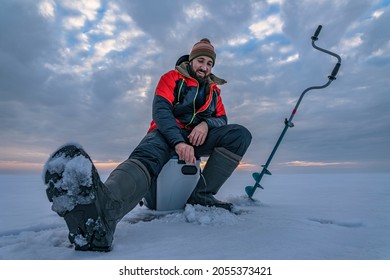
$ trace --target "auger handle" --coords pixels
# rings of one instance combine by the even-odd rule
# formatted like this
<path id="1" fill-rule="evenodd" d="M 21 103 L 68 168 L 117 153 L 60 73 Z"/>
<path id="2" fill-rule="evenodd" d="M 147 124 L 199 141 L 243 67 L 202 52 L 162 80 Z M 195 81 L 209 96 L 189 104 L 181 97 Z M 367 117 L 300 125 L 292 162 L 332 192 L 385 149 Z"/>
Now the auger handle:
<path id="1" fill-rule="evenodd" d="M 311 38 L 311 39 L 315 41 L 318 40 L 318 36 L 322 28 L 322 25 L 319 25 L 316 30 L 314 34 Z"/>
<path id="2" fill-rule="evenodd" d="M 328 54 L 337 58 L 338 60 L 331 73 L 328 77 L 330 81 L 332 81 L 336 79 L 336 76 L 340 68 L 341 64 L 341 57 L 337 54 L 328 50 L 316 46 L 315 41 L 319 40 L 318 39 L 318 36 L 322 28 L 322 25 L 319 25 L 316 30 L 313 36 L 311 37 L 312 41 L 312 46 L 316 49 L 320 51 Z"/>
<path id="3" fill-rule="evenodd" d="M 338 62 L 338 64 L 337 62 L 330 76 L 329 75 L 329 79 L 335 80 L 336 78 L 336 76 L 338 72 L 341 65 L 342 64 Z"/>

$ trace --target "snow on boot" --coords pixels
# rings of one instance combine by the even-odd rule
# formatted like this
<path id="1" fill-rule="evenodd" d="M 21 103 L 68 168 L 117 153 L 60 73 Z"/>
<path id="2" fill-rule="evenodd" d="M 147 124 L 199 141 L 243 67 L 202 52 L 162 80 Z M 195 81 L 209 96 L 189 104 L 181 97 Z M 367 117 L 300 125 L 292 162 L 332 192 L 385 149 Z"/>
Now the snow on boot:
<path id="1" fill-rule="evenodd" d="M 205 206 L 213 206 L 223 208 L 229 211 L 232 211 L 233 204 L 227 202 L 223 202 L 215 198 L 214 196 L 233 172 L 238 165 L 242 157 L 233 153 L 226 149 L 221 147 L 216 147 L 213 151 L 207 162 L 200 178 L 193 192 L 187 202 L 187 203 L 192 205 L 199 204 Z"/>
<path id="2" fill-rule="evenodd" d="M 47 187 L 46 191 L 49 201 L 52 202 L 52 210 L 65 219 L 69 232 L 68 237 L 71 243 L 75 245 L 75 250 L 86 250 L 109 251 L 112 243 L 114 230 L 109 227 L 102 212 L 97 196 L 101 183 L 98 173 L 87 153 L 83 150 L 81 146 L 71 144 L 62 147 L 51 156 L 46 163 L 43 174 L 45 183 Z"/>
<path id="3" fill-rule="evenodd" d="M 144 194 L 149 186 L 150 180 L 139 165 L 128 160 L 120 165 L 109 177 L 111 190 L 106 185 L 102 183 L 96 169 L 87 153 L 78 145 L 71 144 L 62 147 L 51 156 L 46 163 L 43 174 L 45 183 L 47 187 L 46 192 L 49 200 L 52 204 L 52 210 L 65 219 L 69 232 L 68 237 L 71 243 L 75 245 L 75 250 L 110 251 L 116 226 L 119 221 L 131 208 L 123 205 L 129 204 L 134 205 L 140 200 L 140 196 Z M 125 176 L 119 176 L 123 165 L 128 166 L 128 171 L 124 172 Z M 116 180 L 111 179 L 115 173 Z M 127 180 L 126 185 L 122 183 Z"/>

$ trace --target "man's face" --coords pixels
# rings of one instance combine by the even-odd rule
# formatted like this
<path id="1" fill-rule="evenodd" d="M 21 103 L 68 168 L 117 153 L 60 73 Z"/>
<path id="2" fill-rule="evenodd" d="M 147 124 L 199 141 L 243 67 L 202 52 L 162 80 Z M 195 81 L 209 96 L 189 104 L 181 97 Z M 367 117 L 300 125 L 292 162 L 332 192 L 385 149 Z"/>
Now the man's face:
<path id="1" fill-rule="evenodd" d="M 199 79 L 203 79 L 210 75 L 213 65 L 213 61 L 210 57 L 206 56 L 199 56 L 192 60 L 190 64 L 194 73 Z"/>

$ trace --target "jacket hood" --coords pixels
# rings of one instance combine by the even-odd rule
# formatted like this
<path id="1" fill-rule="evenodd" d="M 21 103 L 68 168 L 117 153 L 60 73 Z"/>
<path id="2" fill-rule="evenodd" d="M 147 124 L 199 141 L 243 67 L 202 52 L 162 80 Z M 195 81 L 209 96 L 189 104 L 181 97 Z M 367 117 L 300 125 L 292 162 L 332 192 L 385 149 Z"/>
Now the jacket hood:
<path id="1" fill-rule="evenodd" d="M 178 72 L 183 75 L 187 77 L 191 77 L 187 69 L 189 63 L 190 62 L 186 61 L 175 67 Z M 218 85 L 222 85 L 226 83 L 227 83 L 227 81 L 223 79 L 218 77 L 215 75 L 211 73 L 208 78 L 209 83 L 214 83 Z"/>

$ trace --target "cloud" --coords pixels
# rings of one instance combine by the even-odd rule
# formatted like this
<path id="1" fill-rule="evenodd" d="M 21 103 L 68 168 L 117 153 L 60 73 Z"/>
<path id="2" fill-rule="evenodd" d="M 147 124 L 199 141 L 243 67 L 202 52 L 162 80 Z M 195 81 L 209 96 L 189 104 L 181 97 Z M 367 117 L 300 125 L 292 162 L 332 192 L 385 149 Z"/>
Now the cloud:
<path id="1" fill-rule="evenodd" d="M 70 0 L 61 0 L 63 1 L 59 1 L 60 5 L 67 9 L 77 13 L 79 13 L 88 20 L 90 21 L 95 20 L 98 14 L 99 9 L 101 8 L 101 4 L 100 0 L 90 0 L 86 1 Z"/>
<path id="2" fill-rule="evenodd" d="M 350 167 L 355 170 L 389 171 L 389 114 L 390 98 L 388 94 L 390 63 L 389 5 L 385 2 L 364 0 L 324 1 L 241 1 L 230 0 L 164 1 L 143 0 L 127 1 L 86 1 L 66 0 L 16 1 L 6 0 L 1 2 L 0 17 L 0 137 L 2 170 L 6 169 L 5 165 L 25 167 L 17 163 L 32 163 L 37 168 L 57 146 L 69 141 L 80 142 L 99 164 L 124 160 L 146 133 L 151 117 L 151 105 L 155 87 L 161 75 L 172 68 L 178 57 L 189 52 L 195 42 L 204 37 L 209 37 L 217 51 L 217 62 L 213 73 L 226 79 L 229 83 L 221 87 L 229 122 L 243 124 L 252 131 L 253 141 L 244 159 L 245 164 L 253 164 L 266 160 L 299 96 L 306 87 L 325 83 L 335 63 L 335 59 L 313 49 L 310 38 L 318 25 L 323 25 L 317 45 L 339 52 L 343 59 L 338 77 L 328 88 L 309 92 L 305 97 L 294 119 L 295 127 L 289 129 L 272 163 L 280 169 L 292 168 L 285 162 L 334 163 L 359 163 Z M 336 169 L 346 165 L 329 165 L 322 168 Z"/>
<path id="3" fill-rule="evenodd" d="M 211 16 L 209 12 L 205 9 L 205 7 L 198 3 L 192 3 L 194 4 L 190 4 L 184 11 L 185 14 L 188 19 L 187 18 L 187 22 L 190 22 L 197 19 L 201 20 L 205 18 L 207 18 Z"/>
<path id="4" fill-rule="evenodd" d="M 265 19 L 255 23 L 254 23 L 248 27 L 252 33 L 255 37 L 256 39 L 261 40 L 262 40 L 269 36 L 282 33 L 282 27 L 283 23 L 279 15 L 271 15 Z"/>
<path id="5" fill-rule="evenodd" d="M 39 1 L 38 6 L 39 12 L 43 17 L 50 18 L 54 18 L 55 16 L 55 2 L 51 0 L 44 0 L 40 2 Z"/>

